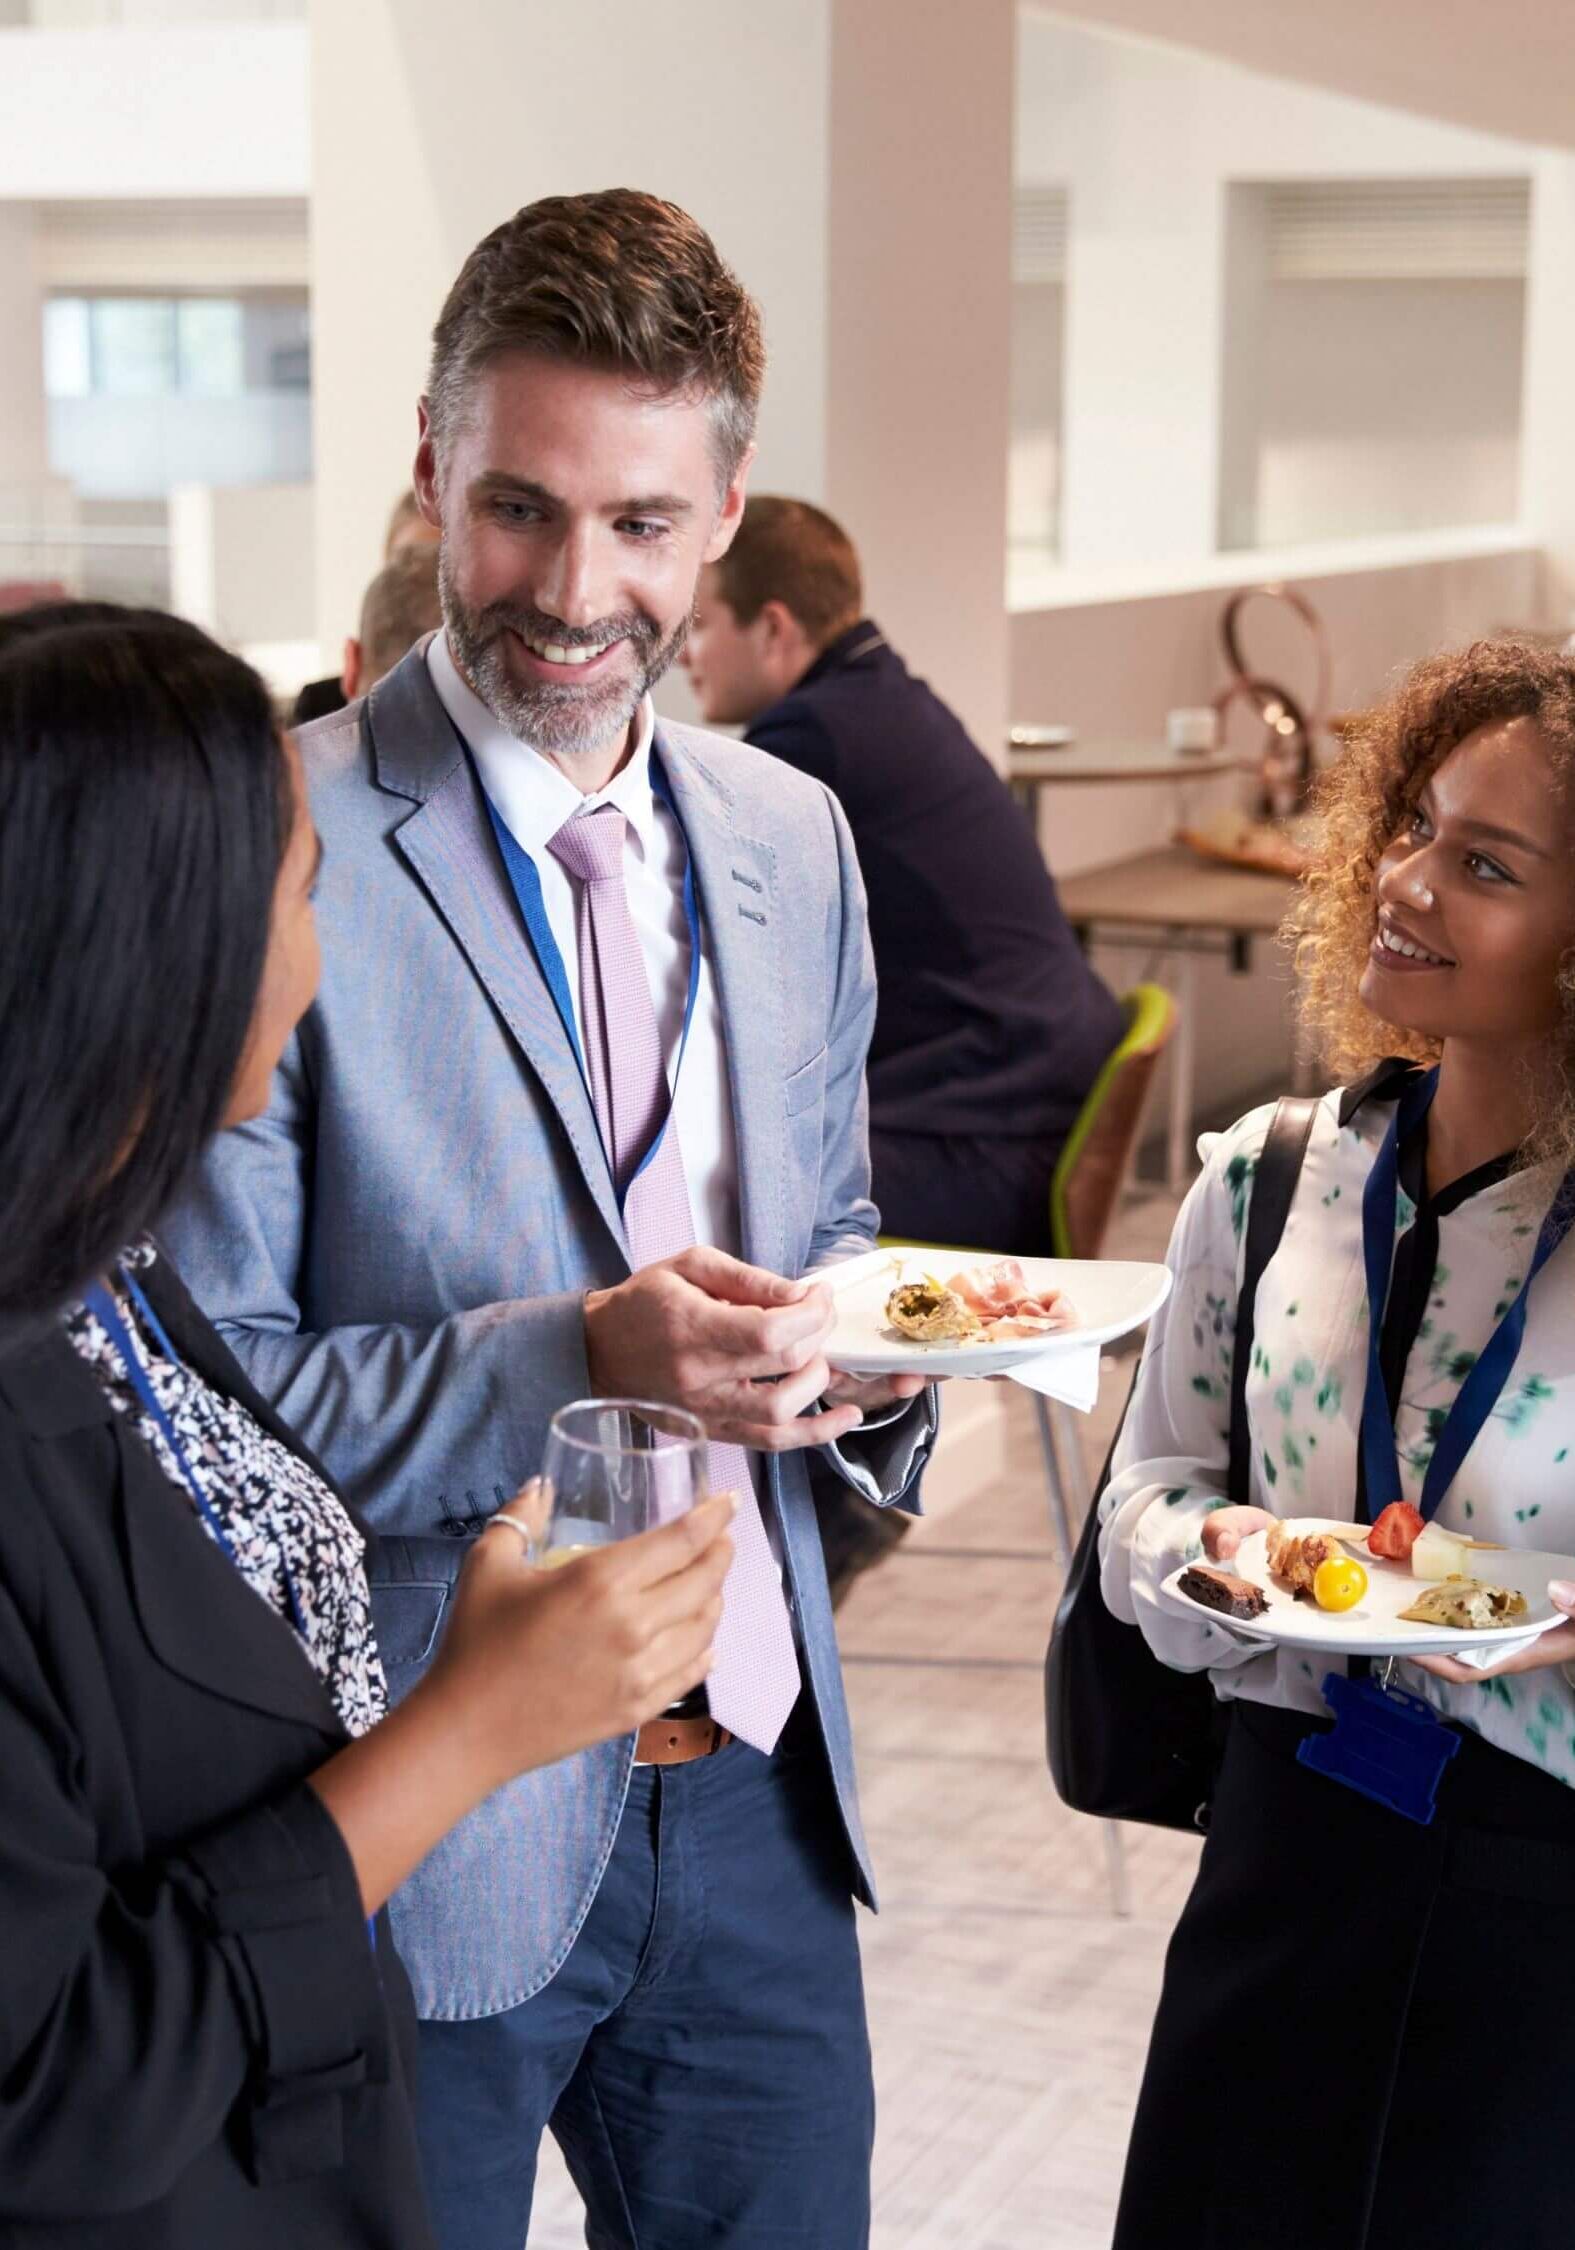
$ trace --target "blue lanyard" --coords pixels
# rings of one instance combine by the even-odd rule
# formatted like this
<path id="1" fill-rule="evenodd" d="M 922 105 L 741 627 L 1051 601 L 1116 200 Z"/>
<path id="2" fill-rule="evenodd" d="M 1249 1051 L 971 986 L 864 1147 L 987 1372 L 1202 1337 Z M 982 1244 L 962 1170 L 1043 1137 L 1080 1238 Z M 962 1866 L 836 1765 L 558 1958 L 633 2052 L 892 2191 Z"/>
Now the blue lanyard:
<path id="1" fill-rule="evenodd" d="M 1393 1423 L 1381 1366 L 1381 1332 L 1394 1252 L 1400 1143 L 1423 1119 L 1436 1091 L 1437 1070 L 1407 1084 L 1368 1178 L 1363 1197 L 1363 1241 L 1369 1313 L 1368 1368 L 1361 1419 L 1361 1450 L 1369 1517 L 1403 1498 Z M 1425 1520 L 1432 1520 L 1508 1382 L 1522 1340 L 1531 1283 L 1575 1223 L 1575 1171 L 1567 1174 L 1542 1224 L 1526 1279 L 1461 1387 L 1439 1433 L 1423 1482 L 1419 1510 Z"/>
<path id="2" fill-rule="evenodd" d="M 546 912 L 538 870 L 483 789 L 484 798 L 505 867 L 535 955 L 584 1079 L 587 1075 L 566 970 Z M 685 852 L 683 899 L 689 944 L 688 986 L 673 1091 L 667 1112 L 619 1198 L 621 1207 L 631 1186 L 655 1158 L 670 1123 L 696 1004 L 701 964 L 701 926 L 692 861 L 668 780 L 653 749 L 650 761 L 652 789 L 678 825 Z"/>
<path id="3" fill-rule="evenodd" d="M 167 1413 L 157 1397 L 137 1343 L 105 1286 L 95 1282 L 84 1293 L 84 1300 L 112 1340 L 124 1364 L 137 1397 L 158 1428 L 198 1512 L 217 1545 L 235 1567 L 240 1567 L 232 1542 Z M 158 1317 L 133 1275 L 121 1268 L 120 1277 L 165 1356 L 172 1364 L 182 1364 Z M 294 1627 L 304 1640 L 307 1631 L 304 1610 L 281 1543 L 280 1562 Z"/>

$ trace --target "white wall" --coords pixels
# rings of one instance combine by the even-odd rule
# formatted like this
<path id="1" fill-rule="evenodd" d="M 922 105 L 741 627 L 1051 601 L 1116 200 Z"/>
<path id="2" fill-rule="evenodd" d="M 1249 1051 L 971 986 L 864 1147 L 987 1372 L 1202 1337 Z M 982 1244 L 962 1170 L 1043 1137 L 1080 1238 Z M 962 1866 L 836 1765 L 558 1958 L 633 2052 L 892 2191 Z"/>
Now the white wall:
<path id="1" fill-rule="evenodd" d="M 0 522 L 13 517 L 25 490 L 40 484 L 47 471 L 47 449 L 43 357 L 42 295 L 38 275 L 35 219 L 31 206 L 0 203 Z"/>
<path id="2" fill-rule="evenodd" d="M 1255 545 L 1272 547 L 1310 540 L 1515 520 L 1519 504 L 1525 286 L 1516 280 L 1271 281 L 1264 293 L 1256 429 Z"/>
<path id="3" fill-rule="evenodd" d="M 1547 155 L 1539 162 L 1532 198 L 1522 464 L 1522 518 L 1549 558 L 1553 612 L 1560 624 L 1575 628 L 1575 158 Z"/>
<path id="4" fill-rule="evenodd" d="M 1527 146 L 1274 79 L 1205 57 L 1086 32 L 1027 8 L 1021 25 L 1016 160 L 1019 179 L 1069 187 L 1062 561 L 1073 571 L 1136 561 L 1185 565 L 1213 552 L 1217 526 L 1222 430 L 1229 403 L 1223 350 L 1227 192 L 1230 181 L 1292 178 L 1498 175 L 1534 170 L 1540 159 Z"/>
<path id="5" fill-rule="evenodd" d="M 227 488 L 198 485 L 177 486 L 170 499 L 171 607 L 231 645 L 304 642 L 312 639 L 314 608 L 312 544 L 313 488 L 303 483 Z"/>
<path id="6" fill-rule="evenodd" d="M 844 518 L 864 553 L 871 599 L 894 636 L 997 750 L 1006 713 L 1005 555 L 1012 14 L 1008 0 L 806 0 L 688 0 L 678 15 L 637 0 L 581 0 L 573 9 L 524 9 L 513 0 L 314 2 L 311 12 L 318 616 L 326 645 L 341 636 L 376 565 L 389 502 L 408 476 L 431 326 L 462 259 L 485 230 L 536 196 L 630 183 L 673 198 L 703 222 L 762 304 L 770 360 L 754 486 L 820 500 Z M 681 681 L 663 686 L 664 707 L 684 709 Z"/>
<path id="7" fill-rule="evenodd" d="M 308 187 L 306 27 L 299 22 L 82 30 L 0 30 L 0 199 L 147 197 L 299 197 Z"/>
<path id="8" fill-rule="evenodd" d="M 832 18 L 827 504 L 851 532 L 864 560 L 869 605 L 918 671 L 951 703 L 989 755 L 1002 755 L 1007 720 L 1006 495 L 1008 449 L 1014 10 L 1003 0 L 837 0 Z"/>
<path id="9" fill-rule="evenodd" d="M 320 629 L 330 645 L 345 633 L 377 564 L 389 504 L 408 479 L 432 323 L 467 252 L 487 230 L 534 197 L 626 184 L 650 188 L 695 213 L 761 300 L 771 361 L 757 474 L 760 485 L 821 496 L 825 484 L 826 0 L 687 0 L 681 37 L 668 13 L 626 0 L 579 0 L 572 9 L 521 8 L 515 0 L 459 0 L 435 10 L 424 0 L 314 0 L 311 15 L 313 89 L 315 386 Z"/>
<path id="10" fill-rule="evenodd" d="M 1169 708 L 1205 704 L 1228 680 L 1219 640 L 1219 619 L 1230 589 L 1259 583 L 1249 558 L 1233 556 L 1211 584 L 1147 597 L 1073 603 L 1016 614 L 1011 623 L 1013 717 L 1024 723 L 1068 723 L 1086 738 L 1159 740 Z M 1532 544 L 1507 542 L 1493 551 L 1385 568 L 1303 569 L 1292 578 L 1323 618 L 1332 656 L 1331 708 L 1349 711 L 1374 698 L 1397 668 L 1429 651 L 1509 626 L 1546 624 L 1550 616 L 1542 563 Z M 1167 839 L 1175 800 L 1163 784 L 1095 788 L 1065 787 L 1045 793 L 1047 854 L 1057 875 L 1100 864 Z M 1254 666 L 1298 695 L 1312 685 L 1305 634 L 1296 619 L 1259 603 L 1242 620 L 1246 654 Z M 1247 745 L 1252 731 L 1245 720 L 1232 721 L 1232 739 Z"/>
<path id="11" fill-rule="evenodd" d="M 1058 550 L 1060 523 L 1062 381 L 1065 293 L 1060 282 L 1020 282 L 1012 288 L 1008 537 L 1010 547 L 1050 557 Z"/>
<path id="12" fill-rule="evenodd" d="M 1086 737 L 1157 739 L 1169 707 L 1207 703 L 1228 677 L 1219 649 L 1218 622 L 1229 586 L 1222 583 L 1181 592 L 1019 613 L 1012 620 L 1012 709 L 1019 721 L 1070 724 Z M 1398 668 L 1429 651 L 1508 625 L 1539 625 L 1549 617 L 1543 566 L 1533 547 L 1526 546 L 1432 562 L 1296 576 L 1325 622 L 1333 658 L 1332 709 L 1352 709 L 1376 697 Z M 1197 1081 L 1201 1107 L 1229 1108 L 1277 1079 L 1288 1083 L 1292 1045 L 1286 962 L 1271 943 L 1259 941 L 1250 976 L 1233 975 L 1218 959 L 1197 964 Z M 1053 872 L 1061 877 L 1169 842 L 1181 812 L 1179 793 L 1162 784 L 1054 788 L 1041 793 L 1041 840 Z M 1255 604 L 1243 621 L 1248 659 L 1296 693 L 1310 681 L 1306 641 L 1297 621 Z M 1251 783 L 1226 778 L 1189 791 L 1189 811 L 1196 814 L 1250 797 Z M 1142 973 L 1142 956 L 1095 949 L 1095 964 L 1117 990 Z M 1256 731 L 1244 714 L 1232 723 L 1232 740 L 1246 752 L 1256 745 Z M 1235 583 L 1256 584 L 1249 567 Z"/>

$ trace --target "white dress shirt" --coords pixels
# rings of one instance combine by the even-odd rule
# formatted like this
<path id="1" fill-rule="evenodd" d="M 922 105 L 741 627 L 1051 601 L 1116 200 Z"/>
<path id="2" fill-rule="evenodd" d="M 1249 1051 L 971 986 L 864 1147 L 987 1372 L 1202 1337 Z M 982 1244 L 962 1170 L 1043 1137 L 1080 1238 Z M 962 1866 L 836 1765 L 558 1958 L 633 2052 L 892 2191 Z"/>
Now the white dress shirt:
<path id="1" fill-rule="evenodd" d="M 670 1088 L 678 1065 L 690 970 L 689 939 L 683 899 L 686 851 L 679 824 L 652 788 L 650 760 L 655 717 L 649 696 L 641 702 L 634 753 L 604 789 L 586 796 L 552 763 L 505 728 L 462 678 L 440 631 L 428 645 L 427 661 L 437 694 L 470 749 L 490 801 L 537 870 L 546 918 L 562 959 L 583 1049 L 575 883 L 547 847 L 552 836 L 569 818 L 611 803 L 626 817 L 625 875 L 627 895 L 657 1015 Z M 714 976 L 703 945 L 696 1000 L 673 1105 L 697 1240 L 737 1256 L 741 1251 L 738 1163 L 725 1034 Z"/>

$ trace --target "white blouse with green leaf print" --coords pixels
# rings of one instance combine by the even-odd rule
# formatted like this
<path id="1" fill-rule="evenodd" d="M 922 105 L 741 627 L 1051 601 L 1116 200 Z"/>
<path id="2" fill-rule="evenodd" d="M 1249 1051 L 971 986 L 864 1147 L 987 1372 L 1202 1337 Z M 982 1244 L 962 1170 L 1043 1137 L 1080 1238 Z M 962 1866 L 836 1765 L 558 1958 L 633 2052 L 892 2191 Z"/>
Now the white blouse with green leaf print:
<path id="1" fill-rule="evenodd" d="M 1209 1670 L 1217 1693 L 1327 1715 L 1318 1683 L 1336 1661 L 1252 1647 L 1160 1595 L 1161 1581 L 1182 1562 L 1200 1557 L 1203 1519 L 1227 1501 L 1229 1379 L 1245 1221 L 1254 1170 L 1274 1112 L 1267 1105 L 1199 1145 L 1205 1166 L 1179 1214 L 1168 1255 L 1175 1288 L 1151 1327 L 1110 1482 L 1101 1500 L 1102 1589 L 1114 1614 L 1139 1625 L 1154 1652 L 1177 1670 Z M 1393 1112 L 1393 1099 L 1353 1100 L 1336 1089 L 1321 1102 L 1283 1239 L 1260 1284 L 1246 1402 L 1252 1445 L 1252 1503 L 1284 1516 L 1354 1517 L 1368 1325 L 1362 1249 L 1362 1190 Z M 1575 1555 L 1575 1235 L 1552 1255 L 1531 1288 L 1524 1336 L 1508 1384 L 1437 1513 L 1440 1523 L 1506 1544 Z M 1415 1503 L 1438 1431 L 1471 1365 L 1519 1288 L 1558 1175 L 1546 1165 L 1484 1187 L 1441 1215 L 1432 1293 L 1405 1371 L 1396 1423 L 1402 1492 Z M 1575 1695 L 1561 1667 L 1457 1686 L 1402 1664 L 1395 1680 L 1496 1744 L 1575 1785 Z M 1414 1205 L 1399 1194 L 1396 1239 L 1413 1224 Z"/>

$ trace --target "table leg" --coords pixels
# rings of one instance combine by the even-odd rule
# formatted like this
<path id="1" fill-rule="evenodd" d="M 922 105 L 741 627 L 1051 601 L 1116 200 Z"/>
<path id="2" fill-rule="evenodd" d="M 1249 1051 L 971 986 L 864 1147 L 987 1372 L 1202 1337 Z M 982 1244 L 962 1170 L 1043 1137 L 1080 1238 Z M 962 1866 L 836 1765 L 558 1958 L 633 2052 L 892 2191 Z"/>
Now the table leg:
<path id="1" fill-rule="evenodd" d="M 1169 982 L 1177 1003 L 1176 1027 L 1169 1046 L 1170 1079 L 1167 1154 L 1167 1183 L 1173 1193 L 1184 1193 L 1192 1179 L 1195 1161 L 1193 1122 L 1196 1058 L 1196 956 L 1187 951 L 1178 951 L 1170 955 Z"/>

